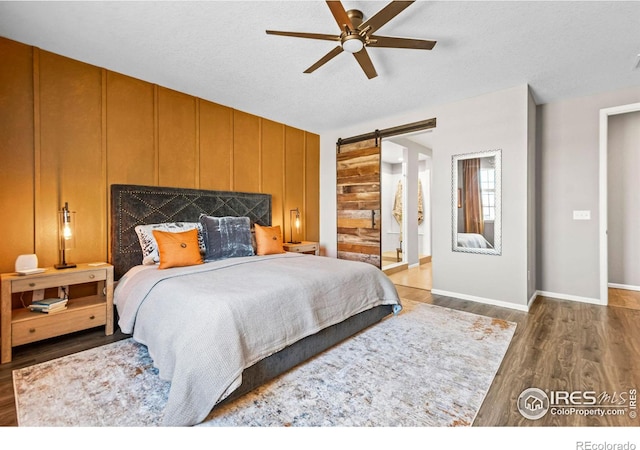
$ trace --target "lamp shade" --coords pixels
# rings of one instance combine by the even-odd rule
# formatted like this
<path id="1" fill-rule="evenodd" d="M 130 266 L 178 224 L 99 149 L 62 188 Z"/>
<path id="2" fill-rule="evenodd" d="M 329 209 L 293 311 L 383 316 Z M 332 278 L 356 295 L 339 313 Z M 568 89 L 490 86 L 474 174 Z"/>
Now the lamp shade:
<path id="1" fill-rule="evenodd" d="M 346 35 L 342 40 L 342 47 L 344 51 L 351 53 L 357 53 L 361 51 L 364 47 L 364 43 L 361 36 L 358 35 L 358 34 Z"/>

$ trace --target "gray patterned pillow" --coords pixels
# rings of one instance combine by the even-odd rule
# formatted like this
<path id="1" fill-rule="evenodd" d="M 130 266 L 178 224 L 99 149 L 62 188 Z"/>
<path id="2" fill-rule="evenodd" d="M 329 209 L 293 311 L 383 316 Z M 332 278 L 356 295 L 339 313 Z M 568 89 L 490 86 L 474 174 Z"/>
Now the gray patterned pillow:
<path id="1" fill-rule="evenodd" d="M 247 217 L 215 217 L 202 214 L 199 221 L 202 225 L 206 250 L 205 255 L 205 261 L 212 261 L 231 257 L 252 256 L 255 254 L 253 249 L 250 224 L 250 219 Z"/>
<path id="2" fill-rule="evenodd" d="M 182 232 L 190 230 L 194 228 L 198 230 L 198 241 L 201 254 L 204 254 L 206 250 L 202 226 L 199 222 L 173 222 L 169 223 L 165 223 L 142 225 L 135 226 L 135 232 L 137 233 L 143 255 L 143 259 L 142 263 L 145 265 L 151 265 L 159 263 L 159 257 L 158 246 L 152 231 L 155 230 L 170 232 Z"/>

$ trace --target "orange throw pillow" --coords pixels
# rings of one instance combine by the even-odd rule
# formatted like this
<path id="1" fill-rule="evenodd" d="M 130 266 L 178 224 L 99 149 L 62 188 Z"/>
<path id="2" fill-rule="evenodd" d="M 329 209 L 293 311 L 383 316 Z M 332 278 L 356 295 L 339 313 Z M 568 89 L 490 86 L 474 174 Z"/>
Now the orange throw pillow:
<path id="1" fill-rule="evenodd" d="M 266 255 L 284 253 L 282 233 L 280 226 L 265 227 L 255 224 L 255 233 L 257 248 L 256 255 Z"/>
<path id="2" fill-rule="evenodd" d="M 155 230 L 152 231 L 158 245 L 159 259 L 159 269 L 195 265 L 203 263 L 198 242 L 198 235 L 197 228 L 183 232 L 170 232 Z"/>

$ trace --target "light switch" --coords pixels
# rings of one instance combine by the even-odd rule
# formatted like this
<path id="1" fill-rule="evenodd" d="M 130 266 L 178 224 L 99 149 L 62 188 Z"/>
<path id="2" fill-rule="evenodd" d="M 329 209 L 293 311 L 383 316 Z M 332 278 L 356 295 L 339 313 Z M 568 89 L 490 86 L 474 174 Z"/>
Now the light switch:
<path id="1" fill-rule="evenodd" d="M 591 220 L 591 211 L 589 210 L 574 210 L 573 213 L 573 219 L 576 220 Z"/>

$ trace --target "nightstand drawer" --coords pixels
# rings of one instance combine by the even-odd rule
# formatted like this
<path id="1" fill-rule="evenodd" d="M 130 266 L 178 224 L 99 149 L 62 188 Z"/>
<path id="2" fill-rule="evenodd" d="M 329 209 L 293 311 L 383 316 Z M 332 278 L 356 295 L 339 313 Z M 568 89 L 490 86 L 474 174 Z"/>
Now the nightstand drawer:
<path id="1" fill-rule="evenodd" d="M 96 269 L 92 270 L 79 271 L 71 273 L 63 273 L 48 275 L 44 275 L 36 277 L 25 276 L 24 279 L 13 279 L 11 285 L 12 292 L 21 292 L 33 290 L 49 288 L 67 285 L 86 283 L 104 280 L 108 277 L 105 269 Z"/>
<path id="2" fill-rule="evenodd" d="M 105 325 L 106 321 L 106 304 L 98 304 L 89 307 L 55 313 L 49 316 L 44 314 L 40 317 L 25 321 L 14 322 L 11 331 L 12 339 L 12 346 L 20 345 L 69 333 L 99 326 Z"/>
<path id="3" fill-rule="evenodd" d="M 299 245 L 293 246 L 287 251 L 293 252 L 297 252 L 301 253 L 308 252 L 313 252 L 317 251 L 319 247 L 318 244 L 306 244 L 302 245 Z"/>
<path id="4" fill-rule="evenodd" d="M 288 242 L 283 244 L 283 248 L 286 252 L 290 252 L 312 254 L 319 255 L 319 251 L 320 247 L 318 242 L 308 241 L 303 241 L 295 243 Z"/>

